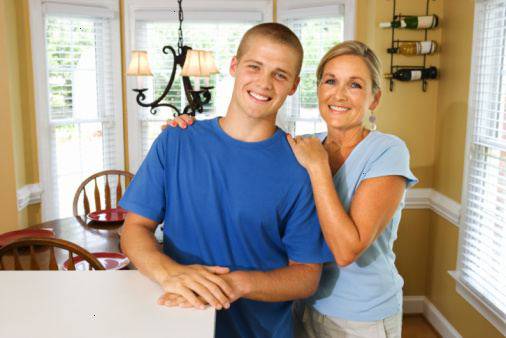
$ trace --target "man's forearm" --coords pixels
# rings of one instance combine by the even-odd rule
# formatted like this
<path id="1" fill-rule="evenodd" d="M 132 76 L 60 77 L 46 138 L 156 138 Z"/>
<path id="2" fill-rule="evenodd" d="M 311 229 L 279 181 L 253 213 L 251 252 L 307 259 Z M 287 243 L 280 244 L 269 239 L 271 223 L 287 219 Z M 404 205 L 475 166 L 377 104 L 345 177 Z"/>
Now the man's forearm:
<path id="1" fill-rule="evenodd" d="M 161 252 L 154 236 L 154 231 L 156 227 L 156 222 L 135 214 L 129 214 L 125 222 L 121 240 L 122 248 L 133 263 L 144 275 L 156 282 L 163 288 L 164 293 L 158 300 L 159 304 L 165 304 L 167 294 L 176 293 L 180 295 L 192 305 L 197 308 L 204 308 L 205 302 L 218 309 L 229 308 L 230 300 L 236 298 L 231 288 L 224 279 L 220 278 L 219 275 L 228 273 L 229 269 L 224 267 L 197 265 L 181 265 L 168 256 Z"/>
<path id="2" fill-rule="evenodd" d="M 307 298 L 315 292 L 318 286 L 322 269 L 321 264 L 302 264 L 292 263 L 289 266 L 274 270 L 265 272 L 255 271 L 238 271 L 231 273 L 237 275 L 234 282 L 238 283 L 238 287 L 242 289 L 242 297 L 252 300 L 270 302 L 276 302 Z"/>
<path id="3" fill-rule="evenodd" d="M 151 279 L 159 283 L 161 283 L 167 276 L 167 271 L 177 268 L 178 264 L 169 257 L 161 252 L 158 244 L 154 236 L 153 232 L 146 228 L 141 226 L 125 226 L 121 236 L 121 245 L 122 249 L 136 267 L 140 271 Z"/>

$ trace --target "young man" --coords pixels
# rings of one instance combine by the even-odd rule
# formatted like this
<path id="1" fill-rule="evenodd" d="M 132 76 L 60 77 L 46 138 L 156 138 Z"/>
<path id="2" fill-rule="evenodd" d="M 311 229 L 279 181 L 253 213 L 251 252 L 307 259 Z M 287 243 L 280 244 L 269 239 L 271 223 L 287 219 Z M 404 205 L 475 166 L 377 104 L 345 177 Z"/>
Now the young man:
<path id="1" fill-rule="evenodd" d="M 140 271 L 161 285 L 166 293 L 159 299 L 159 304 L 203 307 L 208 304 L 218 309 L 215 337 L 292 337 L 291 300 L 308 297 L 317 289 L 321 270 L 321 263 L 332 259 L 319 229 L 309 180 L 306 172 L 297 162 L 282 131 L 275 126 L 276 114 L 288 95 L 292 95 L 297 88 L 302 58 L 302 48 L 298 39 L 286 26 L 270 23 L 255 26 L 246 33 L 230 66 L 230 73 L 235 79 L 232 98 L 225 117 L 196 123 L 190 130 L 167 129 L 158 137 L 120 203 L 129 212 L 122 233 L 121 246 Z M 160 221 L 164 221 L 164 238 L 163 253 L 158 250 L 153 232 Z"/>

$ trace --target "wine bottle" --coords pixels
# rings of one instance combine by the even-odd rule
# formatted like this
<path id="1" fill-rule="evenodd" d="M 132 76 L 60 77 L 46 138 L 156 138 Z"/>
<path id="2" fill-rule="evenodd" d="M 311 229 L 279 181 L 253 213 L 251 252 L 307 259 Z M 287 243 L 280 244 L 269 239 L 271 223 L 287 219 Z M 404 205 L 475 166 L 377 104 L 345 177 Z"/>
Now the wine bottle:
<path id="1" fill-rule="evenodd" d="M 438 25 L 438 15 L 431 15 L 429 16 L 408 16 L 402 17 L 398 20 L 390 22 L 381 22 L 379 26 L 382 28 L 396 28 L 419 29 L 424 29 L 433 28 Z"/>
<path id="2" fill-rule="evenodd" d="M 438 76 L 438 71 L 436 67 L 430 66 L 432 67 L 426 68 L 415 69 L 409 68 L 400 69 L 391 74 L 384 74 L 386 79 L 392 78 L 401 81 L 412 81 L 426 79 L 434 79 Z"/>
<path id="3" fill-rule="evenodd" d="M 433 54 L 437 49 L 437 42 L 430 40 L 426 41 L 410 42 L 399 42 L 398 47 L 390 48 L 387 49 L 387 52 L 393 54 L 397 53 L 404 55 L 414 55 Z"/>

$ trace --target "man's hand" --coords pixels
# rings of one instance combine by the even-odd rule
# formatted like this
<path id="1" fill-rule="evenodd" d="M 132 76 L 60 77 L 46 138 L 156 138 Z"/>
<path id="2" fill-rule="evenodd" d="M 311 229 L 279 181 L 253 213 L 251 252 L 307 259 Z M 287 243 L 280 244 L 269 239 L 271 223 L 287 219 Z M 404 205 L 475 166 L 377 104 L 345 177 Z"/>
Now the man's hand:
<path id="1" fill-rule="evenodd" d="M 164 292 L 173 293 L 180 295 L 196 308 L 204 308 L 204 304 L 209 304 L 218 309 L 230 307 L 230 299 L 234 299 L 234 294 L 227 280 L 220 276 L 229 273 L 229 269 L 225 267 L 196 265 L 183 265 L 179 264 L 168 256 L 161 252 L 153 234 L 158 223 L 135 213 L 129 212 L 126 218 L 121 238 L 121 247 L 136 267 L 145 275 L 162 286 Z M 158 302 L 163 305 L 164 301 L 163 295 Z"/>
<path id="2" fill-rule="evenodd" d="M 289 261 L 289 265 L 281 268 L 265 272 L 261 271 L 236 271 L 219 276 L 224 279 L 232 289 L 232 296 L 228 298 L 232 302 L 240 298 L 246 298 L 251 300 L 267 302 L 281 302 L 291 300 L 306 298 L 313 294 L 317 289 L 322 268 L 322 264 L 298 263 L 293 261 Z M 168 306 L 191 307 L 202 308 L 200 305 L 196 306 L 185 297 L 180 294 L 170 292 L 165 295 L 163 304 Z M 203 298 L 199 299 L 200 304 L 206 305 Z"/>
<path id="3" fill-rule="evenodd" d="M 231 302 L 237 300 L 237 288 L 232 284 L 232 280 L 228 277 L 226 277 L 229 272 L 228 268 L 216 266 L 192 265 L 180 266 L 165 278 L 159 282 L 165 292 L 158 300 L 159 305 L 176 306 L 172 303 L 176 297 L 179 303 L 185 302 L 186 307 L 191 307 L 203 309 L 208 305 L 212 306 L 218 310 L 223 308 L 228 309 Z"/>
<path id="4" fill-rule="evenodd" d="M 230 303 L 232 303 L 238 299 L 248 294 L 250 288 L 249 283 L 246 277 L 247 275 L 240 271 L 235 271 L 237 272 L 227 273 L 219 276 L 231 287 L 232 292 L 229 296 Z M 174 307 L 191 308 L 191 307 L 203 309 L 201 305 L 196 306 L 185 297 L 181 294 L 177 293 L 168 292 L 161 297 L 159 303 L 167 306 Z M 197 295 L 197 300 L 206 307 L 211 304 L 203 298 Z M 228 306 L 223 308 L 228 309 Z M 217 308 L 218 310 L 221 308 Z"/>

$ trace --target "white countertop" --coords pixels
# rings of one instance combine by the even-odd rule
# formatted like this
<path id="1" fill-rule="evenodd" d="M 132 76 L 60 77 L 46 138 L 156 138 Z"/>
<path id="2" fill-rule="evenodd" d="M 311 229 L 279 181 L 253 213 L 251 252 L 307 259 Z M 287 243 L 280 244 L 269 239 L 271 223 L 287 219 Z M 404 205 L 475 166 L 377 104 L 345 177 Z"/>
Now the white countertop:
<path id="1" fill-rule="evenodd" d="M 214 330 L 215 312 L 211 309 L 203 310 L 172 308 L 157 305 L 156 301 L 161 294 L 161 288 L 135 270 L 127 271 L 94 271 L 88 272 L 54 271 L 0 271 L 0 337 L 5 338 L 117 338 L 169 338 L 213 338 Z"/>

